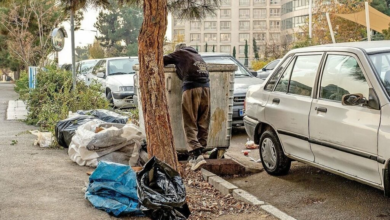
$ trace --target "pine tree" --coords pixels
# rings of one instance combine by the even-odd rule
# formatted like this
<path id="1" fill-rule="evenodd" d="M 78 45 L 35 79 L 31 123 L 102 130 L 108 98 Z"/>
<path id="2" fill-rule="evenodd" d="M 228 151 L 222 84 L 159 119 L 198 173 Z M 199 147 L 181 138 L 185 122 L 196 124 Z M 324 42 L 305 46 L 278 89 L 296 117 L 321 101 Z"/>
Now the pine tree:
<path id="1" fill-rule="evenodd" d="M 205 52 L 208 52 L 208 44 L 206 42 L 205 48 Z"/>
<path id="2" fill-rule="evenodd" d="M 253 50 L 255 57 L 256 60 L 259 60 L 259 57 L 257 45 L 255 38 L 253 38 Z"/>
<path id="3" fill-rule="evenodd" d="M 215 45 L 213 45 L 212 51 L 214 54 L 215 50 Z"/>
<path id="4" fill-rule="evenodd" d="M 244 47 L 245 62 L 244 64 L 247 68 L 248 66 L 248 44 L 246 39 L 245 42 L 245 49 Z"/>
<path id="5" fill-rule="evenodd" d="M 233 49 L 233 53 L 232 55 L 235 59 L 236 57 L 236 47 L 234 45 Z"/>

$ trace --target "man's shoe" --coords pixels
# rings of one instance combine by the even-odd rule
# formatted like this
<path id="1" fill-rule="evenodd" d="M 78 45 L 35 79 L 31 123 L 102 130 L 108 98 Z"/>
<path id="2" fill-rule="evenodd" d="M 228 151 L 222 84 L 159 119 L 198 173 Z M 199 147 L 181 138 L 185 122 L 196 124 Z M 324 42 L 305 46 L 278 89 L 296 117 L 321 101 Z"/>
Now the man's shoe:
<path id="1" fill-rule="evenodd" d="M 194 161 L 194 162 L 191 168 L 192 171 L 196 171 L 198 169 L 203 165 L 207 163 L 202 155 L 199 155 Z"/>

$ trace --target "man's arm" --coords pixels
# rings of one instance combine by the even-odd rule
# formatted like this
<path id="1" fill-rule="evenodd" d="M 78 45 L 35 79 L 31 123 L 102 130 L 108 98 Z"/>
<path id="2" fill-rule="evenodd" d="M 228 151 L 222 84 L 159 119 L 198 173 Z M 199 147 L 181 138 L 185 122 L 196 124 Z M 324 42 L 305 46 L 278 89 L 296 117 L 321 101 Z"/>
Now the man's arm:
<path id="1" fill-rule="evenodd" d="M 164 66 L 171 64 L 176 64 L 177 60 L 176 62 L 176 52 L 169 54 L 164 56 L 163 58 L 164 64 Z"/>

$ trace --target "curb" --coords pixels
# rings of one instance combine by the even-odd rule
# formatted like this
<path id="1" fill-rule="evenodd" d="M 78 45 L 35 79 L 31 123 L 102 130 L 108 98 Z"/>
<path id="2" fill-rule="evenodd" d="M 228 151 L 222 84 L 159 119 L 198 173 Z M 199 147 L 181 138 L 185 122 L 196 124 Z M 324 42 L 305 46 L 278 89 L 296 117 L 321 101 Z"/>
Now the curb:
<path id="1" fill-rule="evenodd" d="M 260 206 L 260 208 L 277 218 L 281 220 L 296 220 L 296 219 L 288 215 L 275 207 L 260 200 L 255 196 L 246 191 L 241 189 L 229 182 L 220 177 L 215 174 L 204 169 L 201 169 L 203 179 L 209 183 L 224 195 L 230 194 L 236 199 L 252 205 Z"/>

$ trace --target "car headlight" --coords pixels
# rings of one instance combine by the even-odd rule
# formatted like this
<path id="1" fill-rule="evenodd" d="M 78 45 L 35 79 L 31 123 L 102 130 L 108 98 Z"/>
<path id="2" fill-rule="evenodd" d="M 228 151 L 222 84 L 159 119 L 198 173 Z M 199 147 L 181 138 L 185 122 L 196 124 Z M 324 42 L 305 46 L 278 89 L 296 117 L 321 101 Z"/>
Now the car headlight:
<path id="1" fill-rule="evenodd" d="M 119 89 L 119 91 L 124 92 L 130 91 L 134 91 L 134 87 L 132 86 L 120 86 Z"/>

